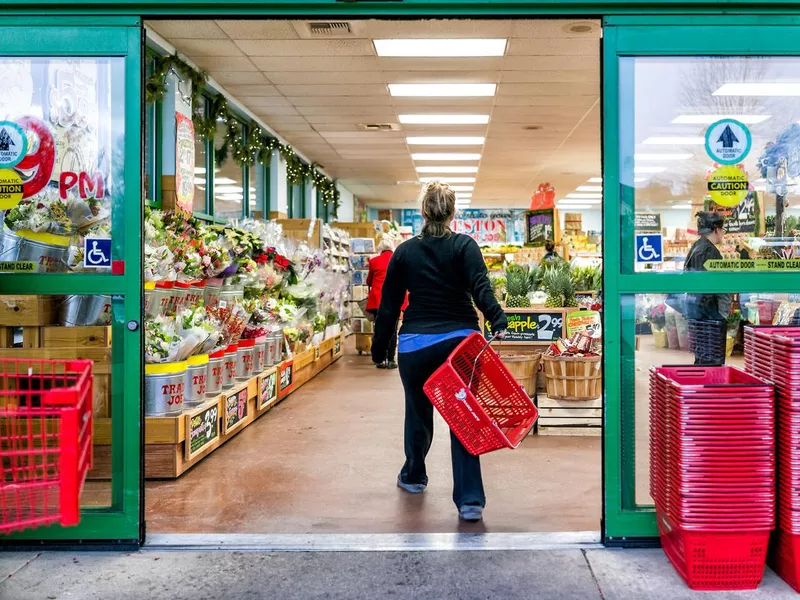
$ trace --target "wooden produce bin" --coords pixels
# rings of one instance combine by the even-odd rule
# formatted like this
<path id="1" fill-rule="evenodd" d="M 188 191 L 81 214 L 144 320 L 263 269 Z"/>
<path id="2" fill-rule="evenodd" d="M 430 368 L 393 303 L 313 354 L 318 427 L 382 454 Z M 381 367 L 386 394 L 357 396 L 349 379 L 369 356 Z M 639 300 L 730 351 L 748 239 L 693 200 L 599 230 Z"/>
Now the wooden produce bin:
<path id="1" fill-rule="evenodd" d="M 546 396 L 540 400 L 539 433 L 545 435 L 600 435 L 602 424 L 602 382 L 601 357 L 570 357 L 544 356 L 543 361 L 547 387 Z"/>

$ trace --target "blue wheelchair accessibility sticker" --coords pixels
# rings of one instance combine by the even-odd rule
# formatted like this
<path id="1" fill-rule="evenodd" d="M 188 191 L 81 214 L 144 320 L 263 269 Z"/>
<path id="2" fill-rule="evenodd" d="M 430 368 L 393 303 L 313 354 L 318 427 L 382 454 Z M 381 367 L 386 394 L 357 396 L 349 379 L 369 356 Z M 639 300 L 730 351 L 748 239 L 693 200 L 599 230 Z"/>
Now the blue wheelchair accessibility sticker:
<path id="1" fill-rule="evenodd" d="M 112 266 L 111 253 L 111 238 L 92 238 L 86 237 L 84 243 L 84 267 L 109 268 Z"/>
<path id="2" fill-rule="evenodd" d="M 636 263 L 659 263 L 663 262 L 663 240 L 661 234 L 653 233 L 636 234 Z"/>

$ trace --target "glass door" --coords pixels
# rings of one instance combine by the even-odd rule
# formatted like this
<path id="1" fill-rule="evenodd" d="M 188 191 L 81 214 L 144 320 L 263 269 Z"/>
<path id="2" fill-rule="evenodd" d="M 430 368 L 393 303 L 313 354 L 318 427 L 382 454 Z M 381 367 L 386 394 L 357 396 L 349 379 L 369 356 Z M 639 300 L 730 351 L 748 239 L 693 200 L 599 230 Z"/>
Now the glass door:
<path id="1" fill-rule="evenodd" d="M 720 364 L 742 367 L 741 324 L 793 320 L 800 291 L 800 54 L 798 19 L 754 16 L 737 18 L 695 17 L 688 26 L 683 18 L 608 18 L 604 31 L 604 113 L 605 333 L 606 412 L 604 450 L 604 532 L 607 542 L 623 543 L 658 535 L 650 489 L 648 373 L 651 365 Z"/>
<path id="2" fill-rule="evenodd" d="M 0 44 L 0 203 L 3 219 L 0 265 L 0 359 L 93 360 L 92 414 L 85 419 L 93 428 L 92 464 L 81 498 L 80 525 L 62 528 L 55 522 L 2 540 L 99 540 L 136 543 L 142 538 L 141 503 L 141 229 L 143 205 L 141 155 L 141 22 L 132 18 L 11 18 L 4 19 Z M 43 499 L 30 496 L 21 498 L 41 517 Z M 3 473 L 7 484 L 15 466 L 3 463 Z M 31 442 L 49 448 L 49 442 Z"/>

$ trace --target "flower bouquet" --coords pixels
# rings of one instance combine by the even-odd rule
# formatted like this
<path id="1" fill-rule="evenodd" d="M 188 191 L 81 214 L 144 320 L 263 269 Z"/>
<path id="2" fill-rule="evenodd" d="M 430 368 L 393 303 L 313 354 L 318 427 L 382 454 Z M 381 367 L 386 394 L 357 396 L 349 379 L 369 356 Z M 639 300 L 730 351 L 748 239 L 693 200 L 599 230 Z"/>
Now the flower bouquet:
<path id="1" fill-rule="evenodd" d="M 218 326 L 220 333 L 220 337 L 215 348 L 217 350 L 224 348 L 239 341 L 250 318 L 250 314 L 240 300 L 226 303 L 224 306 L 207 307 L 206 311 L 209 316 L 214 319 Z"/>
<path id="2" fill-rule="evenodd" d="M 654 305 L 649 309 L 648 319 L 651 325 L 656 348 L 668 348 L 667 338 L 667 334 L 665 330 L 666 322 L 666 310 L 667 306 L 663 302 Z"/>
<path id="3" fill-rule="evenodd" d="M 182 337 L 186 337 L 190 335 L 195 335 L 199 338 L 204 336 L 205 338 L 195 349 L 192 354 L 206 354 L 212 351 L 217 345 L 220 339 L 221 335 L 220 329 L 217 322 L 208 314 L 204 306 L 197 306 L 193 307 L 185 307 L 180 313 L 177 318 L 178 328 L 178 334 Z"/>
<path id="4" fill-rule="evenodd" d="M 190 356 L 197 353 L 204 345 L 209 336 L 208 330 L 204 328 L 195 326 L 187 329 L 182 327 L 182 318 L 178 319 L 174 317 L 159 316 L 145 321 L 145 362 L 150 363 L 160 363 L 179 362 L 185 360 Z"/>
<path id="5" fill-rule="evenodd" d="M 21 202 L 15 207 L 7 211 L 5 217 L 5 226 L 13 232 L 26 230 L 38 233 L 47 233 L 65 236 L 71 236 L 77 229 L 69 216 L 66 203 L 60 197 L 57 189 L 50 187 L 29 199 Z"/>

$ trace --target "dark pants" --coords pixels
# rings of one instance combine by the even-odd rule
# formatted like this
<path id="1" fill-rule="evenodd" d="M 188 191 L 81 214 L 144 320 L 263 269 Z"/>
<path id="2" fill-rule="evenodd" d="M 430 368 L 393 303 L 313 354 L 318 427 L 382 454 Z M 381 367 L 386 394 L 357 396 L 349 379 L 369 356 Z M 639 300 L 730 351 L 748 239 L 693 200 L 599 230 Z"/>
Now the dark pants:
<path id="1" fill-rule="evenodd" d="M 394 331 L 389 341 L 387 352 L 387 360 L 394 361 L 396 357 L 398 339 L 397 336 L 397 325 L 395 325 Z M 377 321 L 377 310 L 373 309 L 369 309 L 368 312 L 373 315 L 375 321 Z"/>
<path id="2" fill-rule="evenodd" d="M 404 483 L 419 484 L 427 484 L 428 480 L 425 464 L 425 458 L 430 448 L 433 436 L 433 417 L 434 407 L 423 391 L 423 385 L 436 369 L 441 366 L 463 338 L 456 338 L 410 353 L 400 353 L 399 358 L 399 371 L 405 390 L 405 449 L 406 461 L 399 476 Z M 451 431 L 451 452 L 454 484 L 453 499 L 457 507 L 468 505 L 485 506 L 485 495 L 482 481 L 479 457 L 470 454 Z"/>

